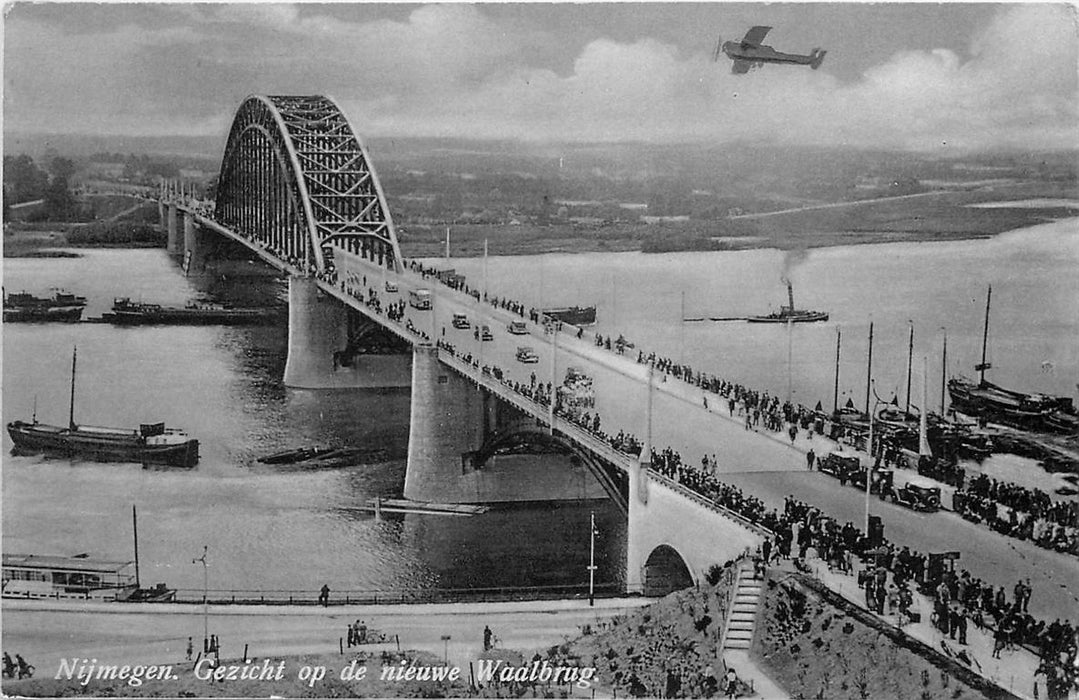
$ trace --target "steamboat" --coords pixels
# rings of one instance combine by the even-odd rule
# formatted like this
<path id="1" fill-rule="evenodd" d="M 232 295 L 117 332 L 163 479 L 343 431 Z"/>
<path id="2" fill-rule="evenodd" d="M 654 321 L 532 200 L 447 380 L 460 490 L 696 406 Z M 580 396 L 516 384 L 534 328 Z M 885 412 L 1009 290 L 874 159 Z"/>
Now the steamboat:
<path id="1" fill-rule="evenodd" d="M 751 323 L 786 323 L 819 322 L 827 321 L 829 317 L 828 312 L 796 309 L 794 303 L 792 286 L 789 280 L 784 279 L 788 293 L 789 306 L 781 306 L 779 311 L 761 316 L 750 316 L 745 319 Z"/>

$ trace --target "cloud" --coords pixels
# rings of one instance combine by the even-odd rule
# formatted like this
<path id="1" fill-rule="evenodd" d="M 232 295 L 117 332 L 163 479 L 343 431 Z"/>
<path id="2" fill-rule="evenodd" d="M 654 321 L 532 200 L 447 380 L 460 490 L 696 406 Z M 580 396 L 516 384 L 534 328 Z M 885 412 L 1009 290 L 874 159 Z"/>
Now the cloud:
<path id="1" fill-rule="evenodd" d="M 150 129 L 226 129 L 230 113 L 247 93 L 323 92 L 337 97 L 364 135 L 441 135 L 542 140 L 727 141 L 741 139 L 919 149 L 1010 147 L 1074 147 L 1077 131 L 1077 34 L 1074 8 L 1064 5 L 1007 5 L 964 47 L 899 51 L 846 83 L 828 72 L 830 62 L 844 60 L 842 49 L 831 52 L 819 72 L 802 67 L 770 66 L 743 76 L 730 75 L 725 61 L 715 64 L 701 48 L 692 51 L 648 37 L 620 41 L 600 35 L 573 48 L 572 61 L 560 60 L 568 45 L 553 31 L 495 18 L 481 5 L 443 4 L 378 12 L 364 6 L 314 6 L 253 4 L 189 6 L 182 22 L 149 27 L 121 23 L 105 31 L 74 33 L 55 20 L 43 21 L 15 12 L 7 24 L 5 120 L 13 127 L 71 131 L 75 115 L 95 129 L 124 133 Z"/>

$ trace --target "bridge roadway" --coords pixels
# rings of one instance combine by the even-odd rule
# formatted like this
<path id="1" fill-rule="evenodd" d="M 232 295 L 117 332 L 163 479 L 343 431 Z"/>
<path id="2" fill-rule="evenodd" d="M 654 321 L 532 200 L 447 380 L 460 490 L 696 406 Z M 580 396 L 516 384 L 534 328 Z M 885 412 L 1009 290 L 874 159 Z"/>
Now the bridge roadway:
<path id="1" fill-rule="evenodd" d="M 525 319 L 529 335 L 509 335 L 507 324 L 522 317 L 447 287 L 434 277 L 424 277 L 408 269 L 398 275 L 358 257 L 337 253 L 338 272 L 346 266 L 344 259 L 359 261 L 366 271 L 367 286 L 376 290 L 383 306 L 404 299 L 405 315 L 399 323 L 391 322 L 338 285 L 320 279 L 318 287 L 413 344 L 418 336 L 407 330 L 406 324 L 454 346 L 457 356 L 440 349 L 439 360 L 546 424 L 550 412 L 458 358 L 470 353 L 478 365 L 500 366 L 506 379 L 528 385 L 534 371 L 538 382 L 560 383 L 568 366 L 577 366 L 593 378 L 602 431 L 613 435 L 624 429 L 643 441 L 649 430 L 649 367 L 636 362 L 636 349 L 628 349 L 623 356 L 596 346 L 587 330 L 579 340 L 573 333 L 544 334 L 542 328 Z M 763 500 L 768 506 L 781 509 L 788 494 L 816 506 L 843 522 L 848 520 L 860 525 L 864 521 L 865 495 L 818 472 L 807 472 L 804 454 L 811 444 L 801 437 L 793 446 L 784 435 L 745 430 L 740 416 L 730 416 L 720 397 L 658 372 L 651 380 L 651 436 L 655 448 L 673 447 L 689 465 L 699 465 L 701 456 L 715 454 L 720 478 Z M 1017 580 L 1029 578 L 1034 588 L 1030 612 L 1047 620 L 1079 618 L 1079 558 L 1042 549 L 1029 542 L 1009 539 L 951 513 L 923 514 L 872 498 L 872 513 L 883 518 L 886 536 L 894 543 L 925 552 L 962 551 L 961 565 L 980 579 L 1005 588 L 1009 596 Z M 555 416 L 555 428 L 625 470 L 631 458 L 568 421 Z M 199 223 L 243 243 L 274 267 L 298 276 L 304 273 L 201 214 Z M 430 289 L 433 310 L 418 311 L 407 304 L 409 290 Z M 541 359 L 536 364 L 522 364 L 515 359 L 517 346 L 530 345 Z M 493 341 L 477 341 L 472 333 L 477 323 L 490 325 Z M 453 329 L 452 314 L 465 312 L 473 328 Z M 818 439 L 813 446 L 820 455 L 828 451 L 832 443 Z M 397 283 L 398 293 L 385 293 L 385 279 Z M 477 287 L 481 281 L 469 279 L 470 286 Z M 663 478 L 653 473 L 653 482 Z"/>

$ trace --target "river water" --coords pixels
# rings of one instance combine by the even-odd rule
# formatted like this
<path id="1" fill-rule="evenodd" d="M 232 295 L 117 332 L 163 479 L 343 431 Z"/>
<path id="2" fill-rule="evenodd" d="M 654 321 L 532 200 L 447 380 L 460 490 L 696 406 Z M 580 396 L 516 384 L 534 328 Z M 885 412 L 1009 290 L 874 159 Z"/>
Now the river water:
<path id="1" fill-rule="evenodd" d="M 519 506 L 471 518 L 412 515 L 375 518 L 356 508 L 370 497 L 400 493 L 408 435 L 408 391 L 301 391 L 281 386 L 287 328 L 282 324 L 257 328 L 118 328 L 97 324 L 4 326 L 3 419 L 28 418 L 36 401 L 39 421 L 66 424 L 71 348 L 80 353 L 75 418 L 85 423 L 126 427 L 161 419 L 200 438 L 202 461 L 193 471 L 145 471 L 135 465 L 105 465 L 9 456 L 9 437 L 4 434 L 3 551 L 131 558 L 131 504 L 138 504 L 142 580 L 191 589 L 202 588 L 202 568 L 190 562 L 208 545 L 212 589 L 315 590 L 325 582 L 335 591 L 563 584 L 586 581 L 589 511 L 597 512 L 599 582 L 619 582 L 625 563 L 625 525 L 610 503 Z M 969 369 L 979 358 L 986 285 L 994 284 L 990 340 L 993 379 L 1006 386 L 1075 396 L 1079 365 L 1079 218 L 978 241 L 843 247 L 788 254 L 772 250 L 658 255 L 627 253 L 491 258 L 486 265 L 489 290 L 538 306 L 596 304 L 599 333 L 624 333 L 642 346 L 750 386 L 785 395 L 788 387 L 786 328 L 742 323 L 679 323 L 685 317 L 763 313 L 786 302 L 780 276 L 791 277 L 798 307 L 828 310 L 830 322 L 793 327 L 790 383 L 795 401 L 831 402 L 837 325 L 842 331 L 841 399 L 864 403 L 866 336 L 870 319 L 875 323 L 874 373 L 881 396 L 905 392 L 908 321 L 915 323 L 915 356 L 929 356 L 930 407 L 939 404 L 941 328 L 947 328 L 949 372 Z M 200 291 L 161 250 L 88 250 L 78 259 L 17 259 L 4 261 L 6 289 L 38 291 L 57 285 L 90 297 L 87 317 L 100 315 L 117 295 L 176 305 L 200 297 Z M 342 444 L 383 447 L 388 456 L 377 463 L 320 472 L 258 465 L 256 456 L 301 444 Z M 281 283 L 266 276 L 233 280 L 224 296 L 280 299 Z M 456 259 L 452 265 L 480 285 L 484 261 Z"/>

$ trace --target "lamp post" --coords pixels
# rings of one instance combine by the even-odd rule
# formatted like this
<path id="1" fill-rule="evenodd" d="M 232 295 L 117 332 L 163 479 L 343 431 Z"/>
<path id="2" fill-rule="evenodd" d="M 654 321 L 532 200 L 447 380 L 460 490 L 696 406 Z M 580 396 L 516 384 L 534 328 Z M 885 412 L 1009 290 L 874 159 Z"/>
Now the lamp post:
<path id="1" fill-rule="evenodd" d="M 875 464 L 875 455 L 873 447 L 874 433 L 874 420 L 877 409 L 882 401 L 876 394 L 874 383 L 873 388 L 873 393 L 875 400 L 869 415 L 869 433 L 868 438 L 869 464 L 867 468 L 865 494 L 865 531 L 867 539 L 870 534 L 869 522 L 870 514 L 870 497 L 872 476 Z"/>
<path id="2" fill-rule="evenodd" d="M 192 560 L 192 563 L 202 563 L 204 571 L 204 595 L 203 599 L 204 613 L 204 646 L 203 644 L 204 653 L 208 651 L 209 644 L 208 623 L 208 578 L 207 555 L 208 547 L 204 545 L 204 550 L 201 557 Z"/>
<path id="3" fill-rule="evenodd" d="M 597 532 L 595 525 L 595 521 L 594 510 L 590 515 L 590 557 L 588 569 L 589 573 L 589 605 L 594 607 L 594 582 L 595 572 L 597 568 L 595 565 L 595 540 Z"/>

